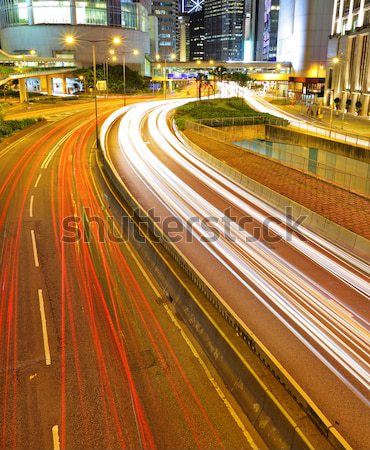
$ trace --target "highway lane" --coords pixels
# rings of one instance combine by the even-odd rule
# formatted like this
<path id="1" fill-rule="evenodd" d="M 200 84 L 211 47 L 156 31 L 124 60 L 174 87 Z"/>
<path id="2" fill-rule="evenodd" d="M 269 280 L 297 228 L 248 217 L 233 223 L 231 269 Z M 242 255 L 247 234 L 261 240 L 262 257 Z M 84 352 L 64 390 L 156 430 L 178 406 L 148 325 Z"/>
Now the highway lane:
<path id="1" fill-rule="evenodd" d="M 163 293 L 146 271 L 130 244 L 124 241 L 115 242 L 108 236 L 110 219 L 115 203 L 96 167 L 93 148 L 94 115 L 91 109 L 78 112 L 63 120 L 43 125 L 16 145 L 0 148 L 0 233 L 1 295 L 0 318 L 0 400 L 1 448 L 8 448 L 213 448 L 255 448 L 263 445 L 239 410 L 233 399 L 219 395 L 226 390 L 213 370 L 209 369 L 203 354 L 176 319 L 169 306 L 156 302 Z M 109 102 L 98 105 L 102 119 L 116 107 L 116 103 Z"/>
<path id="2" fill-rule="evenodd" d="M 195 158 L 188 149 L 172 136 L 166 120 L 167 112 L 176 105 L 163 102 L 137 106 L 127 110 L 120 124 L 114 123 L 108 135 L 107 150 L 121 177 L 146 210 L 154 208 L 158 223 L 168 231 L 168 218 L 173 216 L 172 228 L 178 231 L 172 235 L 180 249 L 291 374 L 350 442 L 363 448 L 369 436 L 365 431 L 368 419 L 369 393 L 369 288 L 366 262 L 344 252 L 305 231 L 310 241 L 301 236 L 293 235 L 280 215 L 238 186 Z M 272 215 L 276 218 L 269 226 L 272 233 L 268 239 L 264 236 L 251 242 L 250 236 L 265 229 L 260 223 Z M 233 216 L 227 234 L 222 223 L 223 212 L 229 209 L 228 215 Z M 220 238 L 211 242 L 207 239 L 216 233 Z M 189 235 L 193 238 L 189 245 L 183 237 Z M 241 227 L 237 224 L 247 217 L 247 222 Z"/>

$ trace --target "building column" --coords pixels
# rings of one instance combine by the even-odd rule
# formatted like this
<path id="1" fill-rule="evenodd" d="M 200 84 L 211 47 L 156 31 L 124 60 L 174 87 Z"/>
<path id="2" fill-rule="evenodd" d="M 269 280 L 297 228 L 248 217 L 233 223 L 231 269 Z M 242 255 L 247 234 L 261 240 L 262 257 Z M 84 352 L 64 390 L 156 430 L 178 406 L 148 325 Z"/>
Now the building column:
<path id="1" fill-rule="evenodd" d="M 20 103 L 24 103 L 28 101 L 27 91 L 26 82 L 26 78 L 20 78 L 19 81 L 19 87 Z"/>
<path id="2" fill-rule="evenodd" d="M 363 95 L 362 98 L 363 107 L 362 105 L 362 111 L 361 115 L 365 117 L 368 117 L 369 106 L 370 96 L 368 95 Z"/>
<path id="3" fill-rule="evenodd" d="M 51 76 L 46 76 L 47 86 L 47 93 L 48 95 L 52 95 L 53 93 L 53 77 Z"/>
<path id="4" fill-rule="evenodd" d="M 34 25 L 33 7 L 33 0 L 26 0 L 27 7 L 28 21 L 28 25 Z"/>
<path id="5" fill-rule="evenodd" d="M 48 91 L 47 80 L 47 76 L 44 75 L 39 77 L 40 81 L 40 92 L 46 92 Z"/>
<path id="6" fill-rule="evenodd" d="M 76 14 L 76 7 L 75 0 L 70 0 L 70 9 L 71 25 L 76 25 L 77 21 Z"/>
<path id="7" fill-rule="evenodd" d="M 65 76 L 62 76 L 62 92 L 63 94 L 67 94 L 66 78 Z"/>

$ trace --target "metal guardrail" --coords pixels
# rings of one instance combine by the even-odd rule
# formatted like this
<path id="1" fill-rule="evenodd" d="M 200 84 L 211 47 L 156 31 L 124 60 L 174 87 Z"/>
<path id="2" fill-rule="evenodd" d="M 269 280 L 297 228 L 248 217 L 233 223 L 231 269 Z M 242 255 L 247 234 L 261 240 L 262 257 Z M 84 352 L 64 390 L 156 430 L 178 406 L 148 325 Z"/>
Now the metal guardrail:
<path id="1" fill-rule="evenodd" d="M 288 126 L 290 121 L 280 118 L 275 118 L 268 115 L 261 116 L 239 117 L 224 117 L 220 118 L 200 119 L 196 122 L 203 125 L 211 127 L 221 127 L 234 126 L 251 125 L 266 124 L 280 126 Z"/>
<path id="2" fill-rule="evenodd" d="M 370 149 L 370 139 L 365 136 L 355 134 L 346 132 L 335 128 L 330 129 L 328 128 L 317 126 L 310 122 L 298 121 L 293 119 L 289 119 L 290 126 L 293 128 L 298 128 L 298 130 L 304 131 L 311 134 L 313 133 L 320 136 L 328 139 L 338 141 L 347 144 L 365 148 Z M 370 128 L 370 122 L 369 125 Z"/>

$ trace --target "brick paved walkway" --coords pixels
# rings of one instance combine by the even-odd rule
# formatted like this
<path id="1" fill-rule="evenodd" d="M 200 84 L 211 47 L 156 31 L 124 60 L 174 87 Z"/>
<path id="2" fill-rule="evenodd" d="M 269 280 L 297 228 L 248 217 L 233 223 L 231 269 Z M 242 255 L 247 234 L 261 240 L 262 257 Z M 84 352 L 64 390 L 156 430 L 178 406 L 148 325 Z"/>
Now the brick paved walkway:
<path id="1" fill-rule="evenodd" d="M 189 131 L 185 133 L 188 138 L 215 157 L 223 161 L 247 176 L 336 223 L 370 240 L 370 201 L 360 196 L 300 172 L 259 156 L 247 153 L 242 149 L 213 140 L 208 137 L 204 137 L 194 132 Z"/>

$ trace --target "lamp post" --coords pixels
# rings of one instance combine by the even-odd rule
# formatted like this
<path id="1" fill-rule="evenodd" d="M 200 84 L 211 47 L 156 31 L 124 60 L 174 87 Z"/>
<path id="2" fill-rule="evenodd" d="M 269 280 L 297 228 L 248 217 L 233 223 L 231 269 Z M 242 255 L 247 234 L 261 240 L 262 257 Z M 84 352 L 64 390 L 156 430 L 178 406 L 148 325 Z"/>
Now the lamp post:
<path id="1" fill-rule="evenodd" d="M 114 37 L 112 40 L 106 39 L 91 40 L 76 38 L 72 35 L 68 35 L 64 37 L 64 42 L 69 45 L 72 45 L 79 42 L 86 42 L 92 44 L 92 52 L 93 74 L 93 85 L 95 114 L 95 122 L 96 146 L 99 150 L 100 146 L 99 133 L 98 119 L 97 96 L 97 84 L 96 61 L 96 45 L 105 42 L 109 42 L 115 45 L 121 44 L 121 37 Z"/>
<path id="2" fill-rule="evenodd" d="M 165 101 L 167 97 L 167 60 L 168 56 L 170 56 L 171 60 L 175 60 L 176 59 L 176 55 L 175 53 L 171 53 L 170 55 L 165 55 L 164 58 L 164 84 L 163 89 L 164 93 L 164 97 Z M 156 56 L 156 60 L 157 62 L 160 60 L 160 56 L 158 53 Z M 158 68 L 158 65 L 157 66 Z"/>
<path id="3" fill-rule="evenodd" d="M 139 50 L 135 49 L 131 51 L 120 51 L 116 53 L 122 55 L 122 65 L 123 85 L 123 92 L 124 102 L 124 106 L 126 106 L 126 55 L 129 54 L 136 56 L 139 55 Z M 111 49 L 110 52 L 112 51 Z M 112 59 L 115 60 L 117 59 Z"/>

